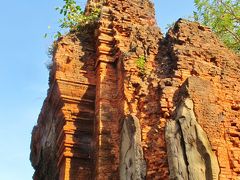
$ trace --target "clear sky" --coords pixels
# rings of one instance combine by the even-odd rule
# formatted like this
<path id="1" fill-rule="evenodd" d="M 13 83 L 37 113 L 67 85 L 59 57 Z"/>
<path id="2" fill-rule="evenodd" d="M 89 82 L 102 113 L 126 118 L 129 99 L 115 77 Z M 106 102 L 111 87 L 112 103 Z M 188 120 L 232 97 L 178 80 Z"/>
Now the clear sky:
<path id="1" fill-rule="evenodd" d="M 45 64 L 49 59 L 47 55 L 47 50 L 52 41 L 51 37 L 44 40 L 43 35 L 47 32 L 53 33 L 57 27 L 58 14 L 54 9 L 63 2 L 60 0 L 43 0 L 39 1 L 27 0 L 7 0 L 1 2 L 0 21 L 0 80 L 1 84 L 0 95 L 0 151 L 1 158 L 0 169 L 0 180 L 29 180 L 32 178 L 33 170 L 30 164 L 29 158 L 31 133 L 32 128 L 35 124 L 48 88 L 48 71 Z M 165 31 L 166 24 L 170 24 L 174 21 L 181 17 L 187 17 L 192 14 L 193 8 L 193 0 L 155 0 L 155 4 L 158 23 L 163 31 Z M 84 0 L 80 0 L 81 4 L 84 4 Z M 49 31 L 48 24 L 52 27 Z"/>

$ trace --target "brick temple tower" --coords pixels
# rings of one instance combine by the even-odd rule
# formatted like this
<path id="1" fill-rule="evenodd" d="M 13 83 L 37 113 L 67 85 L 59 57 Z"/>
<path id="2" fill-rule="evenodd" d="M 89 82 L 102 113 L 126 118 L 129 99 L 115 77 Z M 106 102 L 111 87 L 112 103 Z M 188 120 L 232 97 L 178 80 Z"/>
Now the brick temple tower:
<path id="1" fill-rule="evenodd" d="M 72 32 L 58 39 L 54 46 L 53 63 L 50 73 L 48 94 L 44 102 L 37 124 L 33 129 L 30 158 L 35 171 L 33 179 L 38 180 L 56 180 L 119 179 L 123 180 L 134 179 L 173 179 L 206 180 L 229 179 L 236 180 L 240 179 L 240 80 L 240 58 L 224 46 L 209 29 L 197 23 L 179 19 L 169 31 L 164 39 L 156 23 L 153 3 L 148 0 L 112 0 L 100 1 L 88 0 L 86 12 L 91 11 L 92 5 L 97 3 L 101 9 L 101 14 L 99 20 L 96 24 L 89 26 L 82 32 Z"/>

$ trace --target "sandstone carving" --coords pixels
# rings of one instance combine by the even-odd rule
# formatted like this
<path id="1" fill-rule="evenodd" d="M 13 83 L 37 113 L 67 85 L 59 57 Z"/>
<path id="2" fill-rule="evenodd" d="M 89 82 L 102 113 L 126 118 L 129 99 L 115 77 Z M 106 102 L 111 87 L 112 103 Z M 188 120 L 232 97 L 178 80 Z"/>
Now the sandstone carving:
<path id="1" fill-rule="evenodd" d="M 139 121 L 137 117 L 133 115 L 128 115 L 126 119 L 124 120 L 122 129 L 121 134 L 120 155 L 120 179 L 123 180 L 129 180 L 133 179 L 140 180 L 145 179 L 146 175 L 146 166 L 144 158 L 143 153 L 141 142 L 141 130 Z"/>
<path id="2" fill-rule="evenodd" d="M 149 0 L 107 0 L 100 1 L 102 10 L 99 22 L 88 27 L 82 32 L 73 31 L 58 39 L 54 46 L 53 63 L 49 76 L 49 89 L 36 125 L 32 131 L 31 152 L 30 159 L 35 170 L 33 180 L 57 180 L 95 179 L 99 180 L 124 178 L 149 179 L 165 180 L 170 178 L 181 179 L 239 179 L 240 175 L 240 110 L 239 105 L 240 93 L 240 57 L 225 47 L 218 39 L 210 29 L 195 22 L 179 19 L 164 38 L 156 23 L 153 3 Z M 86 11 L 90 10 L 91 4 L 94 0 L 88 0 Z M 129 133 L 131 122 L 135 128 L 135 133 Z M 126 164 L 132 156 L 132 165 Z M 137 66 L 141 60 L 142 66 Z M 131 148 L 128 153 L 125 148 Z"/>
<path id="3" fill-rule="evenodd" d="M 170 172 L 170 179 L 175 179 L 204 180 L 217 180 L 220 178 L 218 176 L 220 171 L 218 162 L 216 156 L 213 151 L 208 139 L 207 135 L 198 123 L 195 116 L 193 102 L 190 98 L 184 99 L 176 110 L 176 117 L 168 122 L 166 126 L 166 139 L 168 151 L 169 166 Z"/>

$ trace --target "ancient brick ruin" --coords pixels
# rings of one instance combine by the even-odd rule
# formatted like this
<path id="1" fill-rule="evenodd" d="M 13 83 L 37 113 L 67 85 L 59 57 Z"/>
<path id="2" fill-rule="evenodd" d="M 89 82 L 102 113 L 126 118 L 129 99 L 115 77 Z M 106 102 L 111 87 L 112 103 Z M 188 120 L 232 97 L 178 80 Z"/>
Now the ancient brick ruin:
<path id="1" fill-rule="evenodd" d="M 102 3 L 100 22 L 94 26 L 88 27 L 82 32 L 71 32 L 56 42 L 53 58 L 53 65 L 50 72 L 48 96 L 45 100 L 37 124 L 32 131 L 31 155 L 30 159 L 35 170 L 33 178 L 37 180 L 120 179 L 153 179 L 204 180 L 227 179 L 236 180 L 240 179 L 240 57 L 236 55 L 225 47 L 209 29 L 197 23 L 179 19 L 164 39 L 156 23 L 153 4 L 147 0 L 109 0 Z M 143 69 L 136 66 L 140 58 L 146 60 Z M 91 10 L 91 4 L 95 1 L 88 0 L 87 10 Z"/>

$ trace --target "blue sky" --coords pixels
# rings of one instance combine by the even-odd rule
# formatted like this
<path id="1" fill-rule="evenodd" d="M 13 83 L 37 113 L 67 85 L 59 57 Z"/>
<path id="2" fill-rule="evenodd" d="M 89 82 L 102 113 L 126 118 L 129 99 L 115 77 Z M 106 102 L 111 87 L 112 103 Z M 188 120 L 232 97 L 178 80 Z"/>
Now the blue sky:
<path id="1" fill-rule="evenodd" d="M 0 80 L 1 84 L 0 95 L 0 122 L 1 126 L 0 131 L 0 152 L 1 156 L 0 171 L 0 180 L 30 180 L 32 176 L 33 172 L 29 159 L 31 132 L 32 128 L 35 124 L 48 88 L 48 71 L 44 65 L 49 59 L 47 55 L 47 50 L 52 41 L 51 37 L 44 40 L 43 36 L 46 32 L 51 34 L 56 31 L 57 25 L 58 14 L 54 9 L 63 2 L 60 0 L 43 0 L 39 1 L 23 0 L 8 0 L 1 2 L 0 21 L 0 69 Z M 188 17 L 193 12 L 193 0 L 155 0 L 155 4 L 158 23 L 163 31 L 168 23 L 169 24 L 181 17 Z M 51 25 L 52 28 L 49 30 L 47 25 Z M 80 3 L 84 5 L 84 0 Z"/>

